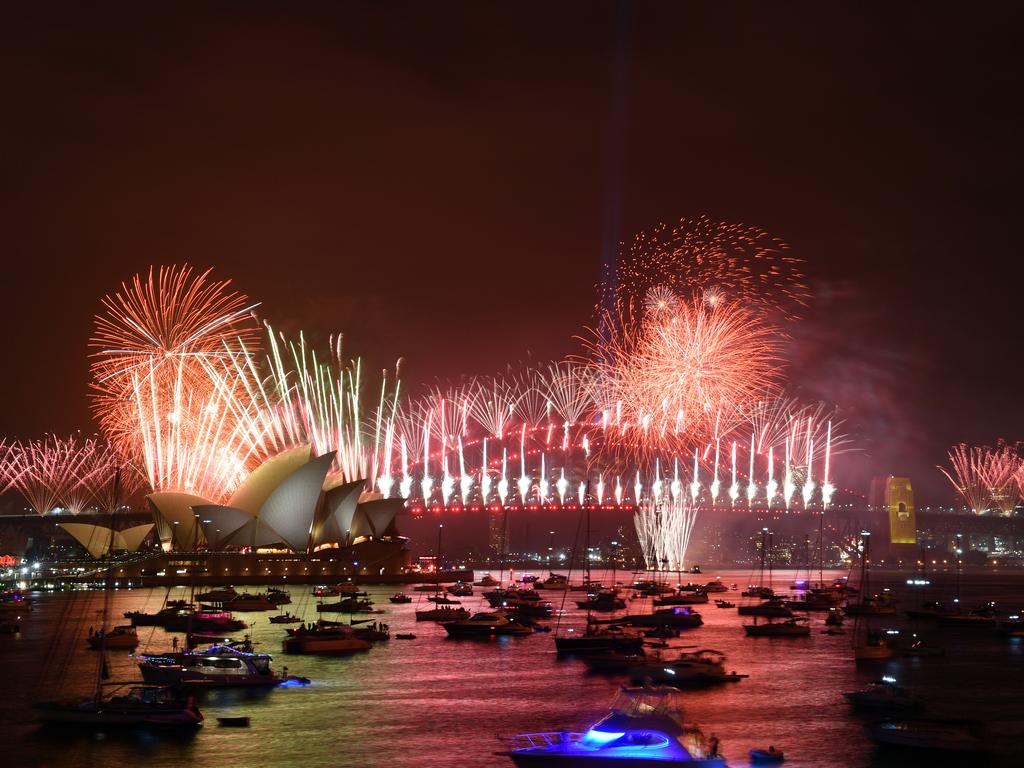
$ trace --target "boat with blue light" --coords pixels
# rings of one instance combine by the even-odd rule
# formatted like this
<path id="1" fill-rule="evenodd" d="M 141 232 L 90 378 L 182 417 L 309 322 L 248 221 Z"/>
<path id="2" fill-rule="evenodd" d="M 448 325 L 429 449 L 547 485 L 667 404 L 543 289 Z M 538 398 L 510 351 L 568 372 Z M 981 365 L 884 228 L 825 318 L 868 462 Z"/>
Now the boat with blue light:
<path id="1" fill-rule="evenodd" d="M 684 722 L 682 706 L 682 696 L 677 689 L 665 686 L 646 686 L 621 689 L 608 714 L 585 732 L 550 732 L 521 734 L 511 740 L 510 749 L 496 753 L 508 757 L 520 768 L 543 768 L 548 765 L 563 768 L 623 768 L 636 765 L 702 768 L 727 768 L 726 760 L 718 753 L 718 740 L 713 736 L 707 738 L 698 726 Z"/>

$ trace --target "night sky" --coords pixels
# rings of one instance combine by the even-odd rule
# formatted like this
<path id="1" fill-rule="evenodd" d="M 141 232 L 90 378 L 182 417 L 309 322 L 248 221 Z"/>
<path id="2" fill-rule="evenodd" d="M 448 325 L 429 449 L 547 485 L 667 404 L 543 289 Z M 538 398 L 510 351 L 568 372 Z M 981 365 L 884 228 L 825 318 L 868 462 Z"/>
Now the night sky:
<path id="1" fill-rule="evenodd" d="M 817 300 L 797 332 L 791 378 L 797 392 L 841 405 L 864 450 L 839 464 L 838 483 L 865 493 L 872 473 L 910 473 L 921 500 L 948 503 L 951 494 L 935 468 L 953 442 L 1024 438 L 1018 310 L 1021 284 L 1021 6 L 959 3 L 636 3 L 356 3 L 208 5 L 7 3 L 0 13 L 2 279 L 0 297 L 5 343 L 0 436 L 19 437 L 91 429 L 86 342 L 102 295 L 148 265 L 187 262 L 233 280 L 277 327 L 323 336 L 343 330 L 350 351 L 384 367 L 402 355 L 409 385 L 497 370 L 530 354 L 543 360 L 575 351 L 573 336 L 590 320 L 603 251 L 663 221 L 700 215 L 757 225 L 786 240 L 805 262 Z"/>

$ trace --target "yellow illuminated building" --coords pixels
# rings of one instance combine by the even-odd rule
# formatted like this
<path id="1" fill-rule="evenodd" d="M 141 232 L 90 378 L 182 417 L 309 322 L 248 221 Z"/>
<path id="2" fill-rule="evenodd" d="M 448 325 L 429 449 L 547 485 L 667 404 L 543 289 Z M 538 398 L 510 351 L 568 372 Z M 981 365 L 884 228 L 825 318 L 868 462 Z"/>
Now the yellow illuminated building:
<path id="1" fill-rule="evenodd" d="M 912 486 L 909 478 L 889 476 L 885 481 L 884 502 L 889 514 L 890 530 L 890 543 L 895 544 L 917 544 L 915 510 Z"/>

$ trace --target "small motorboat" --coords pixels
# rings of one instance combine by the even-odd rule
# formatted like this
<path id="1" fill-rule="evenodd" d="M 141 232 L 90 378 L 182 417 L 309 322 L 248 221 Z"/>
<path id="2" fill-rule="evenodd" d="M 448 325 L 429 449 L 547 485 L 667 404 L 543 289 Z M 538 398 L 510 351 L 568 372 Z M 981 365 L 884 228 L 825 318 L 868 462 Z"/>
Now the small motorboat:
<path id="1" fill-rule="evenodd" d="M 456 638 L 469 637 L 489 637 L 509 635 L 529 635 L 534 631 L 528 626 L 508 617 L 501 612 L 491 613 L 483 612 L 476 614 L 469 618 L 443 623 L 442 625 L 450 637 Z"/>
<path id="2" fill-rule="evenodd" d="M 395 638 L 401 640 L 411 640 L 416 639 L 416 635 L 412 633 L 400 633 L 395 635 Z"/>
<path id="3" fill-rule="evenodd" d="M 303 620 L 299 617 L 286 612 L 286 613 L 270 617 L 269 622 L 273 624 L 290 624 L 299 623 Z"/>
<path id="4" fill-rule="evenodd" d="M 735 608 L 736 604 L 732 602 L 722 599 L 717 599 L 713 602 L 715 602 L 716 607 L 728 609 L 729 608 Z"/>
<path id="5" fill-rule="evenodd" d="M 901 647 L 901 654 L 905 657 L 930 657 L 945 656 L 945 650 L 943 648 L 929 644 L 924 639 L 920 638 L 919 639 L 915 633 L 914 638 L 909 646 Z"/>
<path id="6" fill-rule="evenodd" d="M 775 748 L 774 746 L 770 746 L 766 749 L 754 749 L 749 752 L 751 763 L 759 765 L 776 764 L 784 762 L 784 752 Z"/>
<path id="7" fill-rule="evenodd" d="M 249 727 L 250 723 L 250 717 L 246 716 L 226 716 L 216 718 L 219 725 L 223 727 Z"/>
<path id="8" fill-rule="evenodd" d="M 393 604 L 404 604 L 412 602 L 413 598 L 403 593 L 397 593 L 388 599 Z"/>
<path id="9" fill-rule="evenodd" d="M 837 627 L 842 626 L 845 620 L 845 616 L 836 608 L 829 609 L 829 610 L 825 620 L 826 625 L 833 627 Z"/>
<path id="10" fill-rule="evenodd" d="M 428 601 L 433 602 L 439 605 L 461 605 L 461 601 L 449 598 L 445 595 L 439 595 L 433 596 L 427 598 Z"/>

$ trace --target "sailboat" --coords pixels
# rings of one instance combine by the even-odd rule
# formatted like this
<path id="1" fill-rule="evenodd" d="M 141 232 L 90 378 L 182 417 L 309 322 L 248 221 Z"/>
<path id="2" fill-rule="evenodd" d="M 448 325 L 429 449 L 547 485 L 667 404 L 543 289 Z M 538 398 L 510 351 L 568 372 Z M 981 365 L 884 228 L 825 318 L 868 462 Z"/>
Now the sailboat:
<path id="1" fill-rule="evenodd" d="M 861 579 L 858 604 L 847 604 L 844 610 L 847 614 L 856 616 L 853 636 L 855 661 L 883 660 L 894 657 L 895 651 L 889 640 L 889 636 L 884 632 L 872 629 L 868 617 L 883 612 L 874 610 L 869 598 L 870 558 L 870 534 L 864 530 L 862 534 L 863 547 L 861 554 Z M 850 610 L 851 606 L 856 606 L 856 610 Z M 895 613 L 895 607 L 889 613 Z"/>
<path id="2" fill-rule="evenodd" d="M 113 633 L 107 627 L 110 600 L 113 589 L 112 567 L 108 564 L 106 571 L 104 602 L 102 613 L 94 690 L 91 696 L 39 702 L 35 705 L 39 718 L 45 725 L 80 726 L 94 728 L 126 727 L 131 728 L 163 727 L 168 728 L 193 728 L 202 724 L 203 716 L 192 696 L 178 689 L 165 686 L 150 686 L 133 683 L 109 684 L 104 682 L 109 676 L 105 639 Z M 120 499 L 120 467 L 114 475 L 112 502 L 109 512 L 112 518 L 118 508 Z M 111 546 L 113 545 L 114 531 L 111 525 Z"/>
<path id="3" fill-rule="evenodd" d="M 636 653 L 642 649 L 643 637 L 639 634 L 628 632 L 620 626 L 613 625 L 601 626 L 592 620 L 591 612 L 593 606 L 586 600 L 587 617 L 586 629 L 581 633 L 569 628 L 565 635 L 560 635 L 556 628 L 555 645 L 557 653 L 588 654 L 615 651 Z M 590 507 L 584 504 L 580 514 L 586 516 L 586 540 L 585 559 L 586 581 L 590 582 L 589 552 L 590 530 Z M 574 562 L 577 539 L 573 544 L 573 558 L 570 562 L 569 577 L 565 580 L 568 584 Z M 589 482 L 583 500 L 589 496 Z M 565 597 L 563 595 L 563 609 Z"/>

